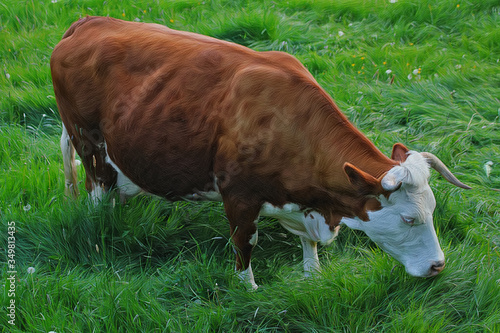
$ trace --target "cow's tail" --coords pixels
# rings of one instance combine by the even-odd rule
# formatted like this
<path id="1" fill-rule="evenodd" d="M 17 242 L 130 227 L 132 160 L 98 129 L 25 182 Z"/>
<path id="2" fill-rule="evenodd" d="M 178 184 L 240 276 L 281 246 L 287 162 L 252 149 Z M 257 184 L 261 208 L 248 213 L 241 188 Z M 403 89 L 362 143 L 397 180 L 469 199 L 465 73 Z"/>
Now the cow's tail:
<path id="1" fill-rule="evenodd" d="M 68 196 L 76 197 L 79 195 L 77 174 L 77 162 L 75 159 L 75 149 L 72 143 L 69 135 L 66 128 L 63 123 L 63 129 L 60 144 L 63 157 L 64 170 L 65 182 L 65 194 Z"/>

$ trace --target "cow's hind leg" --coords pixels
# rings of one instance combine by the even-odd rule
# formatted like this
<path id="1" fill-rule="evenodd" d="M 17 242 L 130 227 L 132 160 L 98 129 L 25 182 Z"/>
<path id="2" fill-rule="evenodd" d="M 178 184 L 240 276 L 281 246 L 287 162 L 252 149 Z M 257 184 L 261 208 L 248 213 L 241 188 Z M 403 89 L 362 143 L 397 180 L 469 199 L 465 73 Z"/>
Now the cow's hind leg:
<path id="1" fill-rule="evenodd" d="M 82 160 L 86 173 L 86 180 L 85 184 L 91 200 L 95 205 L 102 201 L 104 194 L 116 185 L 117 175 L 116 171 L 107 161 L 107 155 L 105 142 L 102 133 L 98 130 L 87 131 L 82 129 L 80 135 L 78 142 L 75 147 Z"/>
<path id="2" fill-rule="evenodd" d="M 117 177 L 117 173 L 110 164 L 106 163 L 105 156 L 99 151 L 96 153 L 91 155 L 92 160 L 89 173 L 87 170 L 86 187 L 89 194 L 90 198 L 94 205 L 95 205 L 102 201 L 104 196 L 109 190 L 115 186 Z"/>
<path id="3" fill-rule="evenodd" d="M 240 256 L 238 251 L 236 249 L 236 254 L 242 260 L 239 262 L 247 262 L 248 259 L 248 266 L 246 269 L 242 266 L 239 270 L 236 266 L 236 271 L 238 276 L 241 281 L 249 286 L 253 290 L 257 290 L 258 286 L 255 282 L 254 276 L 251 265 L 250 256 L 246 259 Z M 255 228 L 255 232 L 251 236 L 248 242 L 252 249 L 256 246 L 258 239 L 258 230 L 257 226 L 258 220 L 258 216 L 254 222 Z"/>
<path id="4" fill-rule="evenodd" d="M 260 209 L 260 204 L 251 200 L 243 199 L 239 196 L 223 196 L 224 206 L 230 225 L 230 229 L 236 255 L 236 269 L 238 276 L 244 283 L 248 284 L 250 288 L 254 290 L 258 288 L 255 282 L 250 262 L 252 250 L 257 242 L 257 228 L 256 223 Z"/>
<path id="5" fill-rule="evenodd" d="M 65 195 L 70 196 L 77 197 L 79 194 L 78 186 L 76 162 L 75 157 L 75 149 L 71 141 L 70 137 L 66 128 L 63 123 L 62 128 L 62 133 L 60 143 L 63 159 L 65 182 Z"/>

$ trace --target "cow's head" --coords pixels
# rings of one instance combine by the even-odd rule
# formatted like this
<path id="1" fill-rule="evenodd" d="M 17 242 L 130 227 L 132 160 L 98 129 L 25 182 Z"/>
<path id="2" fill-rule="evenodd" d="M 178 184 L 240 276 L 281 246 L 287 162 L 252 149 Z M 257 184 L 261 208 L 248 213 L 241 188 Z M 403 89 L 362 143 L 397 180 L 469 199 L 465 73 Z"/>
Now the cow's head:
<path id="1" fill-rule="evenodd" d="M 428 182 L 430 174 L 429 167 L 433 167 L 451 183 L 455 185 L 467 189 L 471 188 L 458 181 L 455 177 L 437 157 L 429 153 L 421 153 L 410 151 L 401 144 L 396 144 L 393 149 L 392 159 L 400 162 L 400 165 L 395 166 L 377 181 L 379 185 L 386 193 L 377 196 L 381 204 L 380 210 L 368 212 L 369 220 L 364 222 L 358 218 L 343 218 L 342 222 L 351 228 L 364 231 L 377 245 L 405 266 L 406 271 L 412 276 L 421 277 L 427 277 L 437 275 L 444 267 L 444 254 L 440 247 L 433 224 L 433 212 L 437 204 Z M 355 177 L 365 177 L 369 177 L 365 173 L 354 175 L 355 169 L 351 164 L 343 167 L 350 178 Z M 366 179 L 373 183 L 374 179 Z"/>

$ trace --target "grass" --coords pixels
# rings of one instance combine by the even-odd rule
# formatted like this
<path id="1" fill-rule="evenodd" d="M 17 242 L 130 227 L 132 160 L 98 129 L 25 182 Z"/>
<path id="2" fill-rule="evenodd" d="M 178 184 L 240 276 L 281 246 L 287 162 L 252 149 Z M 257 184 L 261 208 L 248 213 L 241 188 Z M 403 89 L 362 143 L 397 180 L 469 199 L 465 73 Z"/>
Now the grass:
<path id="1" fill-rule="evenodd" d="M 497 0 L 473 1 L 400 0 L 394 3 L 379 0 L 199 1 L 22 1 L 6 0 L 0 6 L 0 244 L 7 249 L 7 222 L 16 222 L 16 326 L 9 325 L 7 315 L 0 315 L 0 329 L 5 332 L 412 332 L 500 332 L 500 192 L 492 190 L 500 188 L 500 7 Z M 88 14 L 151 22 L 230 40 L 258 50 L 283 50 L 300 59 L 350 118 L 387 155 L 393 143 L 400 142 L 415 150 L 432 152 L 441 158 L 462 181 L 474 187 L 470 192 L 455 188 L 434 173 L 430 182 L 437 200 L 434 222 L 447 260 L 447 268 L 434 279 L 415 279 L 406 274 L 403 267 L 379 249 L 362 233 L 344 229 L 334 245 L 319 248 L 323 271 L 311 280 L 302 278 L 300 241 L 271 220 L 261 220 L 259 243 L 254 252 L 252 264 L 260 290 L 249 294 L 234 276 L 228 225 L 221 204 L 170 203 L 152 198 L 135 198 L 124 206 L 108 204 L 93 209 L 84 194 L 77 201 L 65 200 L 63 193 L 62 159 L 59 150 L 60 121 L 52 89 L 48 60 L 53 47 L 74 20 Z M 7 251 L 1 251 L 1 306 L 9 305 Z M 35 267 L 35 273 L 27 273 L 28 267 Z"/>

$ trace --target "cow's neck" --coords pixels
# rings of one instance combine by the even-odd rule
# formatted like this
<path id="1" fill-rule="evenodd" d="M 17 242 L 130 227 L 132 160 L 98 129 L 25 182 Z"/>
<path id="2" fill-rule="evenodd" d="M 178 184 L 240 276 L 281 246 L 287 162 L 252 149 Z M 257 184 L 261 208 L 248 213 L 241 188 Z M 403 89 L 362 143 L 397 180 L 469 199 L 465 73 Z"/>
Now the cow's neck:
<path id="1" fill-rule="evenodd" d="M 347 176 L 343 171 L 344 163 L 348 162 L 375 177 L 378 178 L 384 174 L 394 166 L 396 162 L 382 154 L 366 136 L 353 126 L 341 112 L 330 97 L 325 94 L 328 103 L 324 103 L 316 110 L 320 110 L 310 119 L 309 126 L 312 128 L 322 128 L 321 134 L 317 134 L 318 147 L 314 153 L 316 157 L 315 170 L 322 185 L 330 188 L 334 188 L 338 187 L 343 188 L 349 187 Z M 314 133 L 314 131 L 309 131 L 309 133 Z"/>

